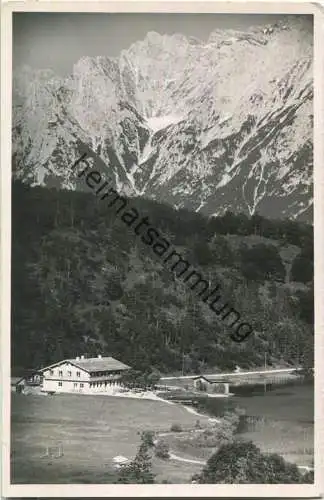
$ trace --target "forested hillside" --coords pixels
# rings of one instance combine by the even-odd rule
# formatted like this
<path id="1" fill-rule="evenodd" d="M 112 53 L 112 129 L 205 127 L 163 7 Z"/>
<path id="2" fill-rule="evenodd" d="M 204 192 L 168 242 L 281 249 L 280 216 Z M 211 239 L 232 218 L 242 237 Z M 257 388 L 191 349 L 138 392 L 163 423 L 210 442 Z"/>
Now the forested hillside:
<path id="1" fill-rule="evenodd" d="M 229 330 L 191 290 L 163 265 L 162 261 L 101 201 L 91 194 L 27 186 L 17 181 L 13 183 L 12 238 L 12 365 L 14 369 L 39 367 L 63 358 L 84 354 L 102 353 L 114 356 L 140 370 L 154 367 L 164 373 L 177 372 L 183 367 L 187 374 L 211 368 L 232 369 L 237 365 L 243 368 L 262 365 L 266 350 L 269 363 L 285 362 L 312 365 L 313 347 L 313 230 L 311 226 L 286 220 L 274 221 L 256 215 L 252 217 L 227 213 L 222 217 L 209 218 L 183 210 L 176 211 L 169 206 L 139 198 L 131 200 L 131 204 L 162 234 L 212 283 L 221 283 L 227 297 L 253 326 L 254 334 L 239 345 L 229 338 Z"/>

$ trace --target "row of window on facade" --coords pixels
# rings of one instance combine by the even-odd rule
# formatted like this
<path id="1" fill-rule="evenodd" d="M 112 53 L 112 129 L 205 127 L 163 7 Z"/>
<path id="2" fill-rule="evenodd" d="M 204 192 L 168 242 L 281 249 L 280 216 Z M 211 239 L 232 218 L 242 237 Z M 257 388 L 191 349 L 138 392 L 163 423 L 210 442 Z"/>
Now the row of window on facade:
<path id="1" fill-rule="evenodd" d="M 63 371 L 61 370 L 58 371 L 58 376 L 63 377 Z M 77 377 L 80 377 L 81 376 L 81 372 L 79 371 L 77 371 L 76 374 Z M 68 371 L 67 374 L 70 378 L 72 375 L 72 371 Z M 54 374 L 54 370 L 50 370 L 50 375 L 53 376 Z"/>
<path id="2" fill-rule="evenodd" d="M 89 383 L 89 387 L 105 387 L 109 385 L 116 385 L 119 383 L 116 381 L 106 381 L 104 382 L 91 382 Z M 74 383 L 73 386 L 75 388 L 79 387 L 77 386 L 79 385 L 81 389 L 82 387 L 83 389 L 84 385 L 83 383 L 77 384 L 79 383 Z M 63 387 L 63 382 L 59 381 L 58 383 L 58 387 Z"/>
<path id="3" fill-rule="evenodd" d="M 97 375 L 95 376 L 104 376 L 108 375 L 108 372 L 100 372 L 95 374 Z M 61 370 L 58 371 L 58 376 L 61 377 L 63 377 L 63 371 Z M 79 377 L 81 376 L 81 372 L 80 371 L 76 371 L 76 376 Z M 53 376 L 55 374 L 54 370 L 50 370 L 50 376 Z M 68 371 L 67 374 L 67 376 L 71 377 L 72 375 L 72 371 Z M 111 375 L 111 372 L 110 373 Z"/>
<path id="4" fill-rule="evenodd" d="M 63 387 L 63 382 L 59 381 L 61 382 L 58 382 L 58 387 Z M 75 389 L 76 388 L 78 387 L 78 383 L 74 383 L 73 385 Z M 82 383 L 79 384 L 81 389 L 82 388 L 84 387 L 84 384 Z"/>
<path id="5" fill-rule="evenodd" d="M 100 387 L 105 386 L 105 387 L 109 385 L 109 386 L 114 385 L 119 385 L 119 382 L 115 380 L 110 380 L 112 381 L 96 382 L 90 382 L 90 387 Z"/>

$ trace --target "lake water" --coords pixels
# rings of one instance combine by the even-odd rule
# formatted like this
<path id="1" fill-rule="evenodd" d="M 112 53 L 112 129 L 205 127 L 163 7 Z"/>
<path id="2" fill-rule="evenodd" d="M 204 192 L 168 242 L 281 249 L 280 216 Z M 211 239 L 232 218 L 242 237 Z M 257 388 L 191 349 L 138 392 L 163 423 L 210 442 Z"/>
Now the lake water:
<path id="1" fill-rule="evenodd" d="M 234 387 L 235 396 L 224 399 L 216 398 L 198 402 L 198 407 L 216 416 L 220 416 L 226 411 L 239 407 L 244 409 L 247 415 L 241 420 L 240 435 L 252 441 L 265 451 L 279 453 L 286 459 L 299 465 L 312 465 L 314 445 L 314 383 L 305 383 L 293 385 L 267 386 L 266 393 L 263 386 L 245 387 Z"/>

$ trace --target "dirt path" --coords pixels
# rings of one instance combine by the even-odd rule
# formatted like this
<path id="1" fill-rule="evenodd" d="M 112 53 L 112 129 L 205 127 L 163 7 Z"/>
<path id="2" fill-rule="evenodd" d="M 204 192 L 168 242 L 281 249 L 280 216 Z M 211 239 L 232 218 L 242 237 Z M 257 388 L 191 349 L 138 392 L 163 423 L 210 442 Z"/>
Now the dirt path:
<path id="1" fill-rule="evenodd" d="M 183 462 L 192 463 L 202 465 L 206 465 L 207 462 L 206 461 L 202 461 L 191 459 L 187 459 L 179 456 L 175 454 L 170 450 L 169 454 L 169 458 L 173 460 L 175 460 Z M 302 469 L 307 471 L 312 471 L 315 469 L 307 466 L 303 466 L 297 465 L 298 469 Z"/>
<path id="2" fill-rule="evenodd" d="M 175 436 L 179 434 L 186 434 L 195 432 L 197 434 L 202 433 L 207 429 L 190 429 L 186 430 L 183 430 L 180 432 L 171 431 L 161 432 L 158 433 L 158 437 Z"/>
<path id="3" fill-rule="evenodd" d="M 170 450 L 169 457 L 170 459 L 179 461 L 183 462 L 196 464 L 201 465 L 205 465 L 206 463 L 207 462 L 191 459 L 187 459 L 179 456 L 175 454 L 171 451 Z"/>
<path id="4" fill-rule="evenodd" d="M 203 461 L 192 459 L 185 458 L 178 455 L 173 452 L 173 450 L 169 450 L 169 459 L 183 462 L 201 465 L 206 465 L 207 461 Z M 298 465 L 296 464 L 298 469 L 301 469 L 306 471 L 306 472 L 310 471 L 314 471 L 314 468 L 307 466 Z M 173 432 L 165 432 L 163 433 L 159 433 L 158 436 L 161 437 L 169 435 L 174 434 Z M 154 442 L 155 446 L 157 444 L 159 440 L 157 438 Z M 197 430 L 197 432 L 200 432 L 204 430 L 202 430 Z"/>
<path id="5" fill-rule="evenodd" d="M 199 413 L 195 410 L 192 408 L 182 404 L 180 404 L 185 410 L 194 415 L 205 418 L 209 418 L 207 419 L 211 422 L 215 422 L 219 423 L 222 421 L 219 419 L 217 419 L 213 417 L 209 417 L 208 415 Z"/>

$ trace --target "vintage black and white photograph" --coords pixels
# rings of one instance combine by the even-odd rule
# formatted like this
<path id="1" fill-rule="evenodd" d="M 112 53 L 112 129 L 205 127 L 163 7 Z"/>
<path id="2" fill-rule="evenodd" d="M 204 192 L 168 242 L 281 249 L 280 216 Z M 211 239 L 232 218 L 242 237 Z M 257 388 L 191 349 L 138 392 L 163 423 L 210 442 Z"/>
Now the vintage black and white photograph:
<path id="1" fill-rule="evenodd" d="M 314 22 L 311 14 L 228 13 L 14 12 L 12 28 L 11 257 L 10 484 L 15 485 L 244 485 L 314 485 L 314 247 L 313 242 Z"/>

